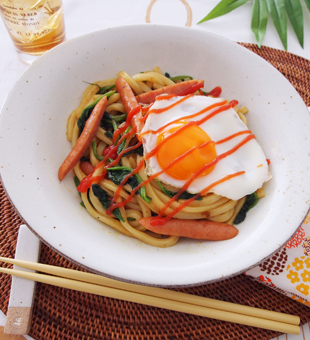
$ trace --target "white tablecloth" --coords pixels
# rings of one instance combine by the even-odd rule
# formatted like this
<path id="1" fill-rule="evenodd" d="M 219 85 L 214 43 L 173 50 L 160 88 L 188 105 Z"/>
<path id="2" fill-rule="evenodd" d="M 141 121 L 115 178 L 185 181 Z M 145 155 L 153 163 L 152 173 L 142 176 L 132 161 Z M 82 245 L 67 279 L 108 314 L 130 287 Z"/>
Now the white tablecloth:
<path id="1" fill-rule="evenodd" d="M 184 26 L 188 20 L 188 13 L 183 1 L 179 0 L 131 0 L 115 0 L 111 1 L 103 0 L 63 0 L 67 40 L 89 32 L 109 27 L 129 24 L 146 23 L 147 11 L 151 3 L 153 3 L 149 18 L 151 23 L 155 23 Z M 251 19 L 252 0 L 227 15 L 199 25 L 196 24 L 217 4 L 219 0 L 186 0 L 192 12 L 190 28 L 205 30 L 237 42 L 255 43 L 254 35 L 250 29 Z M 17 80 L 28 67 L 18 57 L 4 25 L 0 19 L 0 39 L 1 43 L 0 62 L 0 107 L 2 107 L 7 96 Z M 288 51 L 310 60 L 310 14 L 302 0 L 304 12 L 305 45 L 303 50 L 299 44 L 290 23 L 288 23 Z M 263 45 L 283 50 L 283 47 L 270 17 Z M 285 340 L 310 339 L 309 325 L 304 325 L 300 336 L 285 335 L 278 338 Z M 4 325 L 4 316 L 0 312 L 0 325 Z"/>

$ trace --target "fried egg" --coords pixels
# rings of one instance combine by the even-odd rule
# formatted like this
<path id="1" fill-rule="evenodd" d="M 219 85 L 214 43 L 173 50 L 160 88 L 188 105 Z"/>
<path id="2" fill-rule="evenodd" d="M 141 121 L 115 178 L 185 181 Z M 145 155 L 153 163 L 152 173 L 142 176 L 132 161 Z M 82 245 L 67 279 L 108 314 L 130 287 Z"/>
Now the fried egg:
<path id="1" fill-rule="evenodd" d="M 263 151 L 252 133 L 239 117 L 235 110 L 229 106 L 225 99 L 191 95 L 182 97 L 167 95 L 162 95 L 157 97 L 156 101 L 150 109 L 143 129 L 140 136 L 143 142 L 144 152 L 146 163 L 146 172 L 148 176 L 158 174 L 157 179 L 162 182 L 181 189 L 186 184 L 187 191 L 194 194 L 202 192 L 212 192 L 218 195 L 237 200 L 255 191 L 263 185 L 269 178 L 268 164 Z"/>

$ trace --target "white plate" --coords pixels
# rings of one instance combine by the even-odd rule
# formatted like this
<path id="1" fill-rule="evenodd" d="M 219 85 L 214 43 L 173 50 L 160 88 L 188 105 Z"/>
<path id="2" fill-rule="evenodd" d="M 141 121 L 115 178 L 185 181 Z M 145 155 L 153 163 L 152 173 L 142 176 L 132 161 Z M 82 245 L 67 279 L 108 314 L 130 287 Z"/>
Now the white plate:
<path id="1" fill-rule="evenodd" d="M 203 31 L 179 27 L 152 25 L 134 25 L 103 30 L 73 39 L 57 47 L 35 62 L 17 82 L 4 105 L 0 119 L 0 165 L 2 181 L 10 198 L 25 221 L 40 238 L 58 252 L 73 261 L 96 272 L 123 280 L 153 285 L 175 286 L 182 285 L 195 285 L 222 279 L 240 273 L 253 266 L 272 254 L 292 236 L 303 220 L 309 208 L 310 182 L 309 178 L 310 158 L 310 124 L 309 113 L 301 98 L 288 81 L 273 67 L 255 54 L 235 43 Z M 173 75 L 188 74 L 205 80 L 205 90 L 221 85 L 225 99 L 238 99 L 240 104 L 249 107 L 248 122 L 270 161 L 273 179 L 266 184 L 266 196 L 249 213 L 244 223 L 238 225 L 239 235 L 232 240 L 217 242 L 203 242 L 184 239 L 175 246 L 167 249 L 158 249 L 122 235 L 92 218 L 81 205 L 71 173 L 60 183 L 57 178 L 57 170 L 71 148 L 65 136 L 67 116 L 78 104 L 86 85 L 83 81 L 93 81 L 115 77 L 120 70 L 133 74 L 150 69 L 156 66 Z"/>

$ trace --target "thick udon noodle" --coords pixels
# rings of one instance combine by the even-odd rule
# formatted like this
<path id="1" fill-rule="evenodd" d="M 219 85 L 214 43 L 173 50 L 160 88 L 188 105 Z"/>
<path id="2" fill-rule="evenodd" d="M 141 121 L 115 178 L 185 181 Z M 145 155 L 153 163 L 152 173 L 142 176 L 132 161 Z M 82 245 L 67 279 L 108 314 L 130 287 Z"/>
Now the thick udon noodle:
<path id="1" fill-rule="evenodd" d="M 152 200 L 148 203 L 142 199 L 140 195 L 135 195 L 120 211 L 125 222 L 120 221 L 112 215 L 108 215 L 99 200 L 90 188 L 89 194 L 82 192 L 81 197 L 88 212 L 96 219 L 106 224 L 127 236 L 136 238 L 150 245 L 158 247 L 168 247 L 177 243 L 179 237 L 173 236 L 168 237 L 148 231 L 138 222 L 139 218 L 152 216 L 152 212 L 158 214 L 170 198 L 161 189 L 154 179 L 149 184 L 145 185 L 146 193 Z M 243 205 L 246 197 L 236 201 L 210 193 L 197 200 L 193 201 L 173 217 L 181 219 L 205 219 L 232 224 Z M 117 74 L 126 80 L 136 95 L 166 86 L 176 84 L 172 80 L 165 76 L 157 66 L 151 71 L 130 76 L 123 71 Z M 67 138 L 74 147 L 79 135 L 79 129 L 77 123 L 83 109 L 100 97 L 97 93 L 100 88 L 95 85 L 89 85 L 84 92 L 79 106 L 69 116 L 67 124 Z M 108 104 L 106 110 L 111 116 L 126 113 L 118 93 L 114 93 L 108 99 Z M 103 150 L 113 143 L 111 138 L 107 137 L 103 128 L 99 127 L 95 139 L 98 154 L 102 155 Z M 122 165 L 130 167 L 134 169 L 143 158 L 135 153 L 121 158 Z M 108 179 L 104 179 L 98 183 L 107 193 L 112 198 L 118 186 Z M 130 185 L 126 184 L 121 191 L 117 202 L 127 198 L 132 190 Z M 91 145 L 86 155 L 94 167 L 99 163 Z M 75 174 L 80 181 L 86 176 L 81 169 L 79 161 L 74 168 Z M 101 87 L 115 85 L 116 78 L 95 82 Z M 185 201 L 181 199 L 172 203 L 165 213 L 168 214 Z M 247 124 L 244 114 L 248 112 L 244 106 L 242 109 L 235 108 L 240 118 Z M 133 142 L 134 134 L 125 140 L 125 148 Z M 138 172 L 144 182 L 147 178 L 143 168 Z M 257 191 L 259 197 L 265 196 L 262 188 Z M 164 185 L 168 189 L 178 192 L 178 189 Z"/>

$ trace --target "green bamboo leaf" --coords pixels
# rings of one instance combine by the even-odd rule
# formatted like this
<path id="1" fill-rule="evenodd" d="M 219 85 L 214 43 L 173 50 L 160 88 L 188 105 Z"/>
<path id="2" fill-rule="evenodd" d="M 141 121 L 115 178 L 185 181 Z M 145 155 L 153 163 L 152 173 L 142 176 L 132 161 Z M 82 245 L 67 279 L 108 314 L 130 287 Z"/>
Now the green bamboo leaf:
<path id="1" fill-rule="evenodd" d="M 258 47 L 260 48 L 262 44 L 266 32 L 268 17 L 268 10 L 267 5 L 265 0 L 254 0 L 252 11 L 252 15 L 251 28 L 255 36 L 257 43 Z"/>
<path id="2" fill-rule="evenodd" d="M 266 0 L 267 2 L 268 9 L 271 16 L 274 24 L 285 50 L 287 50 L 287 18 L 286 13 L 285 4 L 284 0 Z"/>
<path id="3" fill-rule="evenodd" d="M 303 14 L 302 7 L 299 0 L 285 0 L 285 5 L 288 16 L 296 35 L 300 44 L 303 49 L 304 46 L 304 35 L 303 18 Z"/>
<path id="4" fill-rule="evenodd" d="M 309 11 L 310 11 L 310 0 L 305 0 L 305 2 Z"/>
<path id="5" fill-rule="evenodd" d="M 207 16 L 197 23 L 198 24 L 215 18 L 226 14 L 246 3 L 249 0 L 222 0 L 219 4 L 215 6 Z"/>

